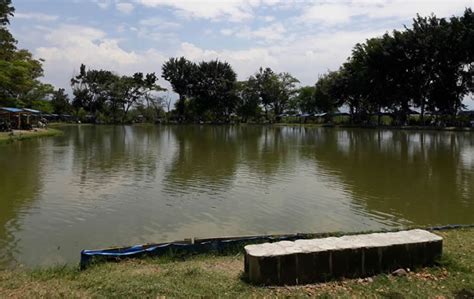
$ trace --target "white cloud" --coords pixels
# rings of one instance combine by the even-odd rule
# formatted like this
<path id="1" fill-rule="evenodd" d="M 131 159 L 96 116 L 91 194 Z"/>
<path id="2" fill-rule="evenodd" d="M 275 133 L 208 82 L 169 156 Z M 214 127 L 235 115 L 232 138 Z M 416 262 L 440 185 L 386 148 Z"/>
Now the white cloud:
<path id="1" fill-rule="evenodd" d="M 253 48 L 242 50 L 220 50 L 220 51 L 209 49 L 203 49 L 191 43 L 185 42 L 181 44 L 176 56 L 183 56 L 192 61 L 198 62 L 204 60 L 210 60 L 217 59 L 229 62 L 237 73 L 240 79 L 246 78 L 255 72 L 260 65 L 269 66 L 275 66 L 279 63 L 270 49 L 261 47 L 259 48 Z"/>
<path id="2" fill-rule="evenodd" d="M 105 9 L 109 7 L 112 1 L 110 0 L 92 0 L 92 2 L 96 3 L 101 9 Z"/>
<path id="3" fill-rule="evenodd" d="M 108 38 L 105 32 L 94 28 L 70 25 L 63 25 L 58 28 L 52 30 L 45 36 L 48 46 L 36 48 L 35 56 L 45 59 L 44 68 L 47 75 L 47 81 L 54 84 L 58 87 L 67 87 L 74 71 L 78 69 L 81 63 L 85 63 L 88 67 L 102 69 L 108 69 L 123 74 L 131 74 L 138 71 L 145 72 L 159 72 L 162 64 L 167 57 L 158 51 L 153 49 L 141 51 L 127 51 L 121 47 L 118 40 Z"/>
<path id="4" fill-rule="evenodd" d="M 228 29 L 222 29 L 221 28 L 220 33 L 225 36 L 229 36 L 233 34 L 235 31 L 232 29 L 226 28 Z"/>
<path id="5" fill-rule="evenodd" d="M 151 18 L 147 18 L 139 21 L 139 24 L 143 26 L 148 26 L 161 29 L 164 30 L 173 30 L 181 28 L 181 24 L 174 22 L 167 21 L 161 18 L 155 17 Z"/>
<path id="6" fill-rule="evenodd" d="M 244 39 L 251 39 L 256 40 L 257 43 L 265 43 L 277 41 L 285 38 L 286 28 L 280 23 L 274 23 L 269 25 L 253 29 L 247 26 L 240 28 L 225 28 L 220 30 L 220 33 L 225 36 L 233 36 Z"/>
<path id="7" fill-rule="evenodd" d="M 317 22 L 323 22 L 327 24 L 332 24 L 345 23 L 349 21 L 353 13 L 350 8 L 350 5 L 338 4 L 329 4 L 325 3 L 323 4 L 316 4 L 307 9 L 302 16 L 302 20 L 306 21 Z"/>
<path id="8" fill-rule="evenodd" d="M 256 7 L 263 6 L 276 5 L 280 3 L 285 3 L 285 1 L 279 0 L 221 0 L 217 1 L 213 0 L 135 0 L 136 2 L 149 7 L 157 7 L 161 6 L 170 7 L 176 10 L 176 15 L 188 18 L 200 18 L 212 20 L 223 20 L 223 19 L 236 22 L 241 22 L 250 19 L 254 16 L 254 10 Z"/>
<path id="9" fill-rule="evenodd" d="M 40 13 L 15 13 L 15 18 L 24 19 L 33 20 L 41 22 L 48 22 L 57 20 L 59 17 L 55 15 L 51 15 Z"/>
<path id="10" fill-rule="evenodd" d="M 177 16 L 210 19 L 216 19 L 226 17 L 236 21 L 241 21 L 249 18 L 252 16 L 251 12 L 241 5 L 241 1 L 212 1 L 208 0 L 204 1 L 197 1 L 189 0 L 185 1 L 165 0 L 137 0 L 137 2 L 149 7 L 167 6 L 175 9 Z"/>
<path id="11" fill-rule="evenodd" d="M 134 9 L 134 5 L 132 3 L 124 2 L 119 2 L 115 4 L 117 5 L 116 6 L 117 10 L 123 13 L 127 14 L 131 13 Z"/>
<path id="12" fill-rule="evenodd" d="M 359 16 L 364 18 L 377 19 L 386 18 L 409 19 L 415 16 L 417 13 L 421 15 L 428 15 L 432 13 L 440 17 L 448 17 L 454 14 L 459 13 L 466 7 L 472 6 L 472 0 L 450 0 L 452 1 L 438 0 L 431 1 L 423 0 L 354 0 L 350 1 L 339 1 L 315 2 L 307 6 L 300 17 L 300 22 L 321 23 L 328 25 L 342 24 L 350 22 L 352 18 Z"/>
<path id="13" fill-rule="evenodd" d="M 176 56 L 184 56 L 191 60 L 196 61 L 215 59 L 224 60 L 230 63 L 234 68 L 241 80 L 245 79 L 252 74 L 257 71 L 260 66 L 265 67 L 270 67 L 278 72 L 289 72 L 296 76 L 304 85 L 310 84 L 314 84 L 319 75 L 331 70 L 336 70 L 346 59 L 349 55 L 354 44 L 370 37 L 383 34 L 383 30 L 377 31 L 367 30 L 350 32 L 342 31 L 327 33 L 321 33 L 314 35 L 302 35 L 288 43 L 284 42 L 276 42 L 270 45 L 260 46 L 242 50 L 215 50 L 202 48 L 190 43 L 182 43 Z"/>
<path id="14" fill-rule="evenodd" d="M 262 17 L 264 21 L 269 22 L 273 22 L 275 19 L 275 17 L 273 16 L 264 16 Z"/>
<path id="15" fill-rule="evenodd" d="M 244 30 L 237 32 L 237 37 L 251 38 L 265 41 L 270 42 L 280 40 L 285 37 L 286 30 L 282 23 L 274 23 L 273 24 L 253 30 Z"/>

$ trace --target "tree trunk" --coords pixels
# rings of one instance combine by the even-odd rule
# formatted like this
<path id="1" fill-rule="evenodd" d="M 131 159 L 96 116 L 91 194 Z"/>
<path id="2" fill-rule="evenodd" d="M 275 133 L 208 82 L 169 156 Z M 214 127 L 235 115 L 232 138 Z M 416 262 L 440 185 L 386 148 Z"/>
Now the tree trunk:
<path id="1" fill-rule="evenodd" d="M 353 124 L 354 124 L 354 106 L 352 105 L 350 105 L 350 123 Z"/>
<path id="2" fill-rule="evenodd" d="M 381 108 L 379 105 L 378 109 L 379 113 L 378 114 L 378 126 L 382 125 L 381 124 L 381 115 L 382 117 L 381 112 Z"/>
<path id="3" fill-rule="evenodd" d="M 422 99 L 421 106 L 420 122 L 423 126 L 424 125 L 424 121 L 425 105 L 425 101 L 426 100 Z"/>

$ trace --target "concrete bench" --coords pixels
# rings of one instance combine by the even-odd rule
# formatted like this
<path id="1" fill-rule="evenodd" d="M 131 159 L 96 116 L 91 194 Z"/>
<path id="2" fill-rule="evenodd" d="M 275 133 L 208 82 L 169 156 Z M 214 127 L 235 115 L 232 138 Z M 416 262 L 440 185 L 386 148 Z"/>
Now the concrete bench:
<path id="1" fill-rule="evenodd" d="M 311 239 L 291 241 L 284 241 L 245 246 L 245 273 L 250 282 L 257 284 L 274 285 L 292 285 L 326 281 L 337 278 L 367 277 L 379 273 L 391 271 L 401 268 L 409 268 L 432 265 L 442 254 L 442 238 L 425 230 L 416 229 L 407 231 L 354 235 L 316 239 Z"/>

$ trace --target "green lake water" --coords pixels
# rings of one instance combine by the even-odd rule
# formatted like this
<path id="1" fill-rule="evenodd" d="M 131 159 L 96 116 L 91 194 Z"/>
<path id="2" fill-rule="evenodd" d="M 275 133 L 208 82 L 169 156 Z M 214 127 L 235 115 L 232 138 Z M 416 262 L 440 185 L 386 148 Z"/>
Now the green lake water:
<path id="1" fill-rule="evenodd" d="M 78 262 L 80 250 L 143 243 L 171 241 L 186 238 L 249 235 L 275 233 L 354 231 L 474 222 L 474 134 L 469 132 L 451 132 L 251 126 L 64 126 L 64 136 L 34 139 L 0 146 L 0 267 L 53 265 Z"/>

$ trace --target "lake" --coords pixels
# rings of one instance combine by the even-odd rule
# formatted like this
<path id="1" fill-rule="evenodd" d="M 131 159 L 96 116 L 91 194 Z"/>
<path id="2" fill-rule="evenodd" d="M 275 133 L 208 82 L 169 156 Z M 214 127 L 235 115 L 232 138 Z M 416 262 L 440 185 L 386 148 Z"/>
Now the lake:
<path id="1" fill-rule="evenodd" d="M 64 136 L 28 140 L 0 146 L 0 267 L 25 266 L 40 266 L 79 262 L 80 249 L 91 249 L 140 243 L 161 242 L 193 237 L 233 236 L 278 233 L 352 231 L 372 230 L 457 223 L 474 223 L 474 134 L 469 132 L 414 131 L 392 130 L 246 126 L 99 126 L 81 125 L 64 127 Z"/>

